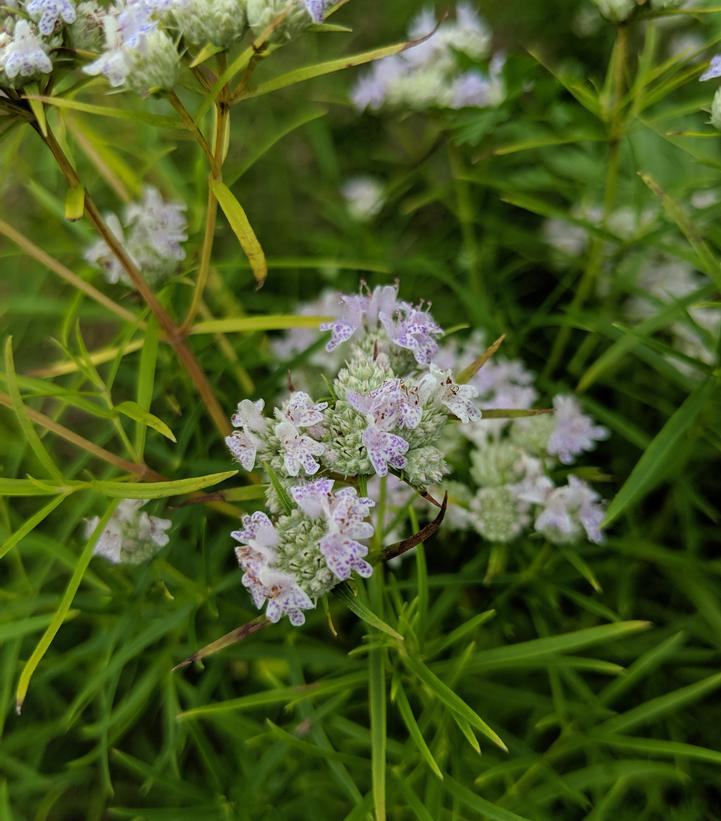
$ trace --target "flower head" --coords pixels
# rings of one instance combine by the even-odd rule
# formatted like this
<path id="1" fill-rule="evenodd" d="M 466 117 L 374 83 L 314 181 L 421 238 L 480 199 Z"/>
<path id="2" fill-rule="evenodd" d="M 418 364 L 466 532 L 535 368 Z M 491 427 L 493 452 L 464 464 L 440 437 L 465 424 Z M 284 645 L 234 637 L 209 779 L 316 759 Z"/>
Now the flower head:
<path id="1" fill-rule="evenodd" d="M 349 213 L 356 221 L 365 222 L 369 221 L 382 210 L 384 203 L 384 193 L 382 184 L 375 178 L 363 176 L 358 176 L 347 180 L 340 191 L 345 201 Z"/>
<path id="2" fill-rule="evenodd" d="M 535 529 L 551 541 L 559 543 L 574 542 L 584 533 L 591 542 L 600 543 L 603 538 L 600 528 L 604 513 L 600 503 L 600 496 L 585 482 L 572 475 L 568 479 L 567 485 L 555 489 L 550 492 L 544 502 L 543 508 L 535 520 Z"/>
<path id="3" fill-rule="evenodd" d="M 76 19 L 76 8 L 70 0 L 29 0 L 25 7 L 27 12 L 37 23 L 40 34 L 47 37 L 53 33 L 58 23 L 72 24 Z"/>
<path id="4" fill-rule="evenodd" d="M 481 413 L 474 401 L 478 396 L 478 390 L 472 385 L 460 385 L 455 382 L 451 369 L 443 370 L 431 362 L 428 372 L 422 376 L 419 382 L 419 391 L 421 399 L 425 402 L 435 401 L 443 406 L 464 424 L 477 421 L 481 418 Z"/>
<path id="5" fill-rule="evenodd" d="M 122 222 L 116 214 L 106 214 L 105 219 L 110 231 L 123 246 L 133 262 L 149 282 L 156 283 L 173 272 L 185 255 L 181 243 L 187 239 L 187 225 L 182 204 L 164 201 L 157 189 L 149 186 L 145 189 L 142 201 L 129 204 L 125 210 Z M 131 280 L 105 241 L 101 239 L 91 245 L 84 254 L 86 261 L 104 270 L 107 280 L 112 283 L 122 282 L 130 286 Z"/>
<path id="6" fill-rule="evenodd" d="M 548 443 L 548 453 L 555 456 L 564 464 L 571 464 L 577 455 L 583 452 L 591 450 L 595 447 L 596 442 L 608 438 L 609 433 L 607 429 L 594 423 L 590 417 L 582 413 L 577 400 L 570 396 L 559 395 L 554 398 L 554 418 L 555 424 Z"/>
<path id="7" fill-rule="evenodd" d="M 291 491 L 293 497 L 303 511 L 312 518 L 322 518 L 325 522 L 327 529 L 326 533 L 320 540 L 319 546 L 329 568 L 340 581 L 348 579 L 353 571 L 364 577 L 369 577 L 372 573 L 372 566 L 363 559 L 368 554 L 368 548 L 356 540 L 370 538 L 374 532 L 374 528 L 369 522 L 365 521 L 374 502 L 370 499 L 358 496 L 354 488 L 344 488 L 332 494 L 333 480 L 320 479 L 305 485 L 294 487 Z"/>
<path id="8" fill-rule="evenodd" d="M 49 47 L 35 32 L 33 26 L 27 20 L 19 19 L 15 24 L 12 38 L 0 51 L 0 68 L 11 81 L 18 77 L 22 78 L 31 77 L 39 73 L 46 74 L 52 72 L 52 63 L 48 55 Z"/>
<path id="9" fill-rule="evenodd" d="M 146 500 L 126 499 L 120 502 L 100 535 L 94 549 L 93 555 L 101 556 L 114 564 L 139 564 L 152 558 L 160 549 L 168 544 L 169 538 L 167 532 L 172 524 L 171 520 L 152 516 L 141 510 Z M 88 539 L 99 523 L 99 516 L 86 520 L 85 534 Z"/>

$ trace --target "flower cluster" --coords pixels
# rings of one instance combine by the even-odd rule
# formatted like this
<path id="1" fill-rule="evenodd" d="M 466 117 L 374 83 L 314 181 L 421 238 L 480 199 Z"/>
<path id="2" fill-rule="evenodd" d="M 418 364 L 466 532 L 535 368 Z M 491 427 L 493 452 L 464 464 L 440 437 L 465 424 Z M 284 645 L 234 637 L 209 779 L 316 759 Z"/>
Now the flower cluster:
<path id="1" fill-rule="evenodd" d="M 639 267 L 637 283 L 634 289 L 635 295 L 625 304 L 625 312 L 630 319 L 638 321 L 651 317 L 665 306 L 687 298 L 701 289 L 708 281 L 687 262 L 662 256 L 644 260 Z M 672 347 L 687 356 L 710 365 L 715 362 L 716 355 L 715 351 L 721 332 L 721 311 L 718 307 L 689 304 L 669 326 L 668 331 Z M 676 366 L 685 371 L 683 364 L 676 361 Z"/>
<path id="2" fill-rule="evenodd" d="M 502 54 L 491 55 L 491 34 L 486 24 L 469 3 L 460 3 L 457 9 L 455 19 L 444 21 L 438 26 L 431 10 L 424 11 L 412 22 L 408 37 L 421 41 L 405 51 L 376 63 L 357 83 L 352 93 L 352 101 L 359 110 L 378 110 L 384 107 L 421 109 L 436 108 L 490 107 L 499 105 L 505 97 L 503 70 L 505 60 Z M 464 63 L 477 63 L 478 67 L 464 68 Z"/>
<path id="3" fill-rule="evenodd" d="M 0 87 L 14 87 L 50 73 L 53 67 L 51 53 L 62 44 L 62 32 L 76 21 L 77 13 L 72 0 L 22 0 L 16 3 L 11 1 L 0 9 Z"/>
<path id="4" fill-rule="evenodd" d="M 258 604 L 272 600 L 266 611 L 270 619 L 287 612 L 294 624 L 317 597 L 354 572 L 362 576 L 371 574 L 362 540 L 372 535 L 372 528 L 363 522 L 373 501 L 358 497 L 355 487 L 370 487 L 372 496 L 380 493 L 380 481 L 422 491 L 429 485 L 440 483 L 448 469 L 440 442 L 449 423 L 471 424 L 481 419 L 474 386 L 457 384 L 451 371 L 433 363 L 442 331 L 424 305 L 414 305 L 399 299 L 397 286 L 382 286 L 353 295 L 337 294 L 322 299 L 325 314 L 335 317 L 319 327 L 330 334 L 326 354 L 345 357 L 335 373 L 327 373 L 328 395 L 316 402 L 307 391 L 295 389 L 267 416 L 264 401 L 242 400 L 232 418 L 234 430 L 226 440 L 229 450 L 246 471 L 262 466 L 271 476 L 267 501 L 270 512 L 280 518 L 271 528 L 265 514 L 256 514 L 254 521 L 261 522 L 262 545 L 249 522 L 236 537 L 246 545 L 239 554 L 247 585 Z M 284 338 L 283 346 L 290 355 L 313 343 L 305 331 Z M 334 480 L 348 484 L 331 494 Z"/>
<path id="5" fill-rule="evenodd" d="M 226 441 L 231 452 L 246 471 L 260 465 L 271 474 L 267 503 L 275 524 L 263 513 L 254 514 L 235 537 L 244 544 L 237 554 L 257 606 L 269 602 L 265 613 L 275 621 L 285 612 L 293 623 L 302 623 L 302 611 L 314 606 L 319 596 L 353 573 L 369 575 L 364 541 L 373 531 L 364 521 L 373 502 L 383 496 L 383 532 L 399 536 L 408 506 L 418 506 L 427 489 L 440 498 L 447 489 L 450 501 L 445 520 L 451 528 L 475 531 L 492 543 L 511 542 L 531 529 L 551 542 L 600 541 L 603 512 L 600 496 L 585 482 L 565 469 L 609 434 L 591 420 L 571 396 L 555 396 L 552 414 L 516 417 L 505 412 L 530 410 L 538 398 L 533 375 L 521 361 L 494 357 L 462 384 L 454 377 L 472 363 L 485 346 L 480 334 L 474 333 L 465 344 L 441 339 L 443 332 L 426 307 L 400 301 L 397 286 L 382 286 L 356 294 L 327 294 L 300 309 L 300 314 L 331 316 L 319 327 L 329 334 L 324 359 L 317 354 L 316 335 L 304 328 L 288 331 L 274 343 L 275 353 L 301 361 L 307 349 L 313 368 L 295 367 L 290 378 L 312 384 L 307 371 L 324 375 L 327 395 L 316 402 L 308 391 L 295 389 L 268 416 L 263 401 L 242 400 L 232 420 L 235 429 Z M 349 484 L 332 494 L 333 481 Z M 368 498 L 359 499 L 355 487 L 362 487 Z M 444 479 L 453 467 L 454 481 Z M 333 525 L 342 519 L 349 527 Z"/>
<path id="6" fill-rule="evenodd" d="M 346 487 L 333 491 L 334 480 L 323 478 L 291 487 L 292 508 L 288 513 L 277 517 L 275 523 L 262 511 L 243 517 L 241 529 L 230 534 L 239 544 L 235 553 L 243 573 L 243 581 L 258 609 L 266 605 L 266 616 L 274 623 L 286 614 L 293 625 L 301 625 L 306 620 L 302 611 L 314 608 L 317 600 L 340 582 L 349 579 L 353 573 L 366 578 L 372 574 L 372 566 L 365 560 L 369 548 L 359 540 L 368 540 L 374 533 L 374 528 L 367 520 L 374 503 L 371 499 L 359 496 L 354 488 Z"/>
<path id="7" fill-rule="evenodd" d="M 349 213 L 357 222 L 369 222 L 382 210 L 385 200 L 385 193 L 382 185 L 375 177 L 359 176 L 348 179 L 343 186 L 341 192 Z"/>
<path id="8" fill-rule="evenodd" d="M 639 4 L 636 0 L 593 0 L 593 2 L 604 17 L 611 21 L 617 23 L 622 22 L 629 18 Z M 657 11 L 661 11 L 673 8 L 677 8 L 683 4 L 686 0 L 649 0 L 649 5 L 652 10 Z"/>
<path id="9" fill-rule="evenodd" d="M 576 398 L 558 394 L 553 400 L 552 414 L 516 418 L 484 418 L 458 429 L 471 442 L 471 450 L 462 442 L 449 443 L 448 457 L 457 480 L 447 485 L 450 501 L 447 525 L 458 530 L 473 529 L 491 543 L 506 543 L 517 539 L 531 528 L 552 542 L 572 542 L 584 537 L 592 541 L 601 541 L 600 524 L 603 514 L 599 495 L 585 482 L 571 474 L 564 485 L 557 486 L 555 478 L 560 466 L 571 466 L 579 455 L 594 448 L 596 442 L 608 437 L 608 431 L 582 412 Z M 471 379 L 468 386 L 475 389 L 480 405 L 489 417 L 492 411 L 531 409 L 538 399 L 533 375 L 520 360 L 493 357 Z M 440 357 L 445 364 L 456 362 L 455 369 L 469 364 L 480 341 L 473 336 L 466 347 L 449 341 L 441 350 Z"/>
<path id="10" fill-rule="evenodd" d="M 451 372 L 432 363 L 442 331 L 424 305 L 415 306 L 399 299 L 397 286 L 383 286 L 354 295 L 339 295 L 324 298 L 325 309 L 337 317 L 319 327 L 331 333 L 325 349 L 331 353 L 343 349 L 346 359 L 332 382 L 332 395 L 327 401 L 315 402 L 306 391 L 296 390 L 273 411 L 273 418 L 263 417 L 264 401 L 242 400 L 232 420 L 236 430 L 226 439 L 230 451 L 246 470 L 252 470 L 257 461 L 269 466 L 282 480 L 314 475 L 322 469 L 348 477 L 386 476 L 391 471 L 402 472 L 409 483 L 419 488 L 440 480 L 447 469 L 437 443 L 449 418 L 467 423 L 481 417 L 473 401 L 475 388 L 456 384 Z M 290 353 L 303 345 L 292 337 L 283 344 Z"/>
<path id="11" fill-rule="evenodd" d="M 187 239 L 187 224 L 182 204 L 165 202 L 159 192 L 153 187 L 146 187 L 142 201 L 129 204 L 125 209 L 122 221 L 116 214 L 111 213 L 104 215 L 107 226 L 149 283 L 157 284 L 175 271 L 178 262 L 186 257 L 181 244 Z M 106 242 L 102 238 L 86 249 L 85 260 L 104 271 L 107 282 L 131 284 L 126 272 Z"/>
<path id="12" fill-rule="evenodd" d="M 145 505 L 145 500 L 125 499 L 120 502 L 101 534 L 94 548 L 94 555 L 101 556 L 113 564 L 121 564 L 136 565 L 147 561 L 156 555 L 158 551 L 169 543 L 168 531 L 172 524 L 171 520 L 152 516 L 140 509 Z M 85 522 L 85 535 L 88 539 L 98 525 L 99 517 L 92 517 Z"/>
<path id="13" fill-rule="evenodd" d="M 220 49 L 227 49 L 247 35 L 278 41 L 290 39 L 314 23 L 323 22 L 328 0 L 114 0 L 106 4 L 91 0 L 11 0 L 0 15 L 0 86 L 11 89 L 52 73 L 54 56 L 64 47 L 67 55 L 78 55 L 79 50 L 100 53 L 97 58 L 83 65 L 83 71 L 92 76 L 103 75 L 112 87 L 125 87 L 141 93 L 162 89 L 172 89 L 177 82 L 183 53 L 211 44 Z"/>
<path id="14" fill-rule="evenodd" d="M 579 205 L 571 210 L 571 221 L 554 218 L 545 220 L 542 226 L 543 239 L 551 250 L 551 260 L 555 266 L 561 268 L 578 263 L 578 258 L 588 252 L 592 227 L 615 235 L 619 241 L 615 246 L 605 240 L 603 250 L 604 261 L 597 282 L 598 295 L 613 298 L 617 293 L 631 292 L 630 298 L 623 297 L 619 308 L 627 321 L 636 322 L 645 320 L 676 301 L 687 300 L 709 281 L 684 260 L 658 252 L 652 254 L 634 249 L 635 241 L 658 226 L 658 210 L 652 207 L 637 209 L 622 206 L 613 210 L 604 218 L 603 209 L 597 205 Z M 689 303 L 665 331 L 666 338 L 674 349 L 682 354 L 707 364 L 713 364 L 715 346 L 721 332 L 721 312 L 716 306 Z M 712 208 L 718 201 L 718 195 L 712 190 L 698 190 L 690 197 L 690 205 L 698 212 L 694 218 L 701 223 L 714 218 Z M 690 370 L 675 356 L 672 363 L 683 372 Z M 721 55 L 718 70 L 721 77 Z"/>

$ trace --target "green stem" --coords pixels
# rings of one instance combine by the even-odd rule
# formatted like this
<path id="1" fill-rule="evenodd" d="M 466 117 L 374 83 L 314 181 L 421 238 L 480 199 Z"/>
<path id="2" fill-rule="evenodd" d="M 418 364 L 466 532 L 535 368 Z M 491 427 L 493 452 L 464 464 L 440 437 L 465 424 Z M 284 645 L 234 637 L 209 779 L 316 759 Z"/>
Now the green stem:
<path id="1" fill-rule="evenodd" d="M 615 60 L 614 89 L 608 132 L 608 159 L 604 191 L 602 226 L 605 230 L 616 201 L 620 164 L 620 146 L 625 127 L 622 102 L 628 50 L 628 28 L 624 25 L 619 25 L 617 32 L 617 38 L 612 59 Z M 591 292 L 603 264 L 605 240 L 595 235 L 592 241 L 586 266 L 568 311 L 571 315 L 575 313 L 583 306 Z M 543 374 L 545 378 L 550 377 L 558 365 L 563 360 L 573 330 L 570 325 L 562 327 L 556 339 Z"/>
<path id="2" fill-rule="evenodd" d="M 187 333 L 191 327 L 196 316 L 201 307 L 203 297 L 209 277 L 217 218 L 218 202 L 213 190 L 212 181 L 222 181 L 222 169 L 225 157 L 225 147 L 229 137 L 230 121 L 230 113 L 227 101 L 227 85 L 223 90 L 216 105 L 216 122 L 214 146 L 212 153 L 205 151 L 210 160 L 210 172 L 208 184 L 208 195 L 203 242 L 197 277 L 190 307 L 182 326 L 183 331 Z"/>

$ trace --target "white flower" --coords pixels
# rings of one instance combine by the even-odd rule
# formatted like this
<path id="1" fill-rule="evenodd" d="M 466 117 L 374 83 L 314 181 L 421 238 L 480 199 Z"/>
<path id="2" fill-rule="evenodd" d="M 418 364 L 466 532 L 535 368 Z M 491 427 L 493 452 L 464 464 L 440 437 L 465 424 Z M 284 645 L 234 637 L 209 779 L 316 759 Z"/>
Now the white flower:
<path id="1" fill-rule="evenodd" d="M 265 404 L 264 400 L 260 399 L 254 402 L 245 398 L 238 404 L 236 412 L 231 419 L 232 424 L 236 427 L 254 433 L 263 433 L 267 426 L 267 421 L 263 414 Z"/>
<path id="2" fill-rule="evenodd" d="M 93 555 L 101 556 L 114 564 L 139 564 L 153 557 L 160 549 L 168 544 L 169 538 L 167 532 L 172 524 L 171 520 L 152 516 L 140 510 L 146 504 L 145 500 L 127 499 L 120 502 L 101 534 L 94 548 Z M 88 539 L 99 523 L 99 516 L 86 520 L 85 534 Z"/>
<path id="3" fill-rule="evenodd" d="M 141 202 L 131 203 L 125 209 L 123 222 L 114 214 L 106 214 L 104 218 L 111 232 L 124 248 L 132 261 L 150 283 L 156 283 L 174 271 L 178 262 L 186 256 L 181 244 L 187 239 L 187 223 L 184 215 L 185 204 L 166 202 L 155 188 L 147 185 Z M 87 261 L 103 270 L 108 281 L 113 284 L 119 282 L 130 285 L 131 280 L 105 241 L 101 239 L 92 244 L 83 255 Z"/>
<path id="4" fill-rule="evenodd" d="M 250 515 L 243 516 L 241 529 L 230 534 L 241 544 L 236 549 L 236 556 L 240 566 L 244 572 L 242 583 L 249 591 L 256 606 L 260 609 L 267 601 L 266 614 L 270 622 L 278 622 L 283 615 L 287 615 L 294 626 L 303 625 L 305 618 L 302 611 L 315 607 L 314 603 L 298 584 L 296 578 L 290 574 L 282 572 L 272 566 L 277 558 L 277 549 L 281 536 L 265 513 L 258 511 Z"/>
<path id="5" fill-rule="evenodd" d="M 319 469 L 321 464 L 315 459 L 325 452 L 325 446 L 308 435 L 303 433 L 290 421 L 281 421 L 276 426 L 275 433 L 279 440 L 283 456 L 284 467 L 288 475 L 294 477 L 298 476 L 302 468 L 307 475 L 314 475 Z"/>
<path id="6" fill-rule="evenodd" d="M 347 392 L 346 398 L 351 407 L 366 418 L 367 427 L 362 435 L 362 441 L 367 450 L 370 461 L 379 477 L 387 475 L 389 465 L 397 469 L 402 469 L 406 464 L 405 455 L 409 449 L 409 444 L 404 438 L 391 431 L 398 428 L 414 429 L 421 422 L 422 412 L 417 393 L 410 392 L 400 379 L 390 379 L 364 397 L 351 390 Z"/>
<path id="7" fill-rule="evenodd" d="M 548 443 L 548 453 L 558 457 L 562 464 L 571 464 L 577 455 L 585 451 L 592 450 L 597 442 L 608 438 L 609 434 L 608 430 L 601 426 L 595 425 L 590 417 L 583 414 L 577 401 L 571 396 L 559 395 L 553 398 L 555 424 Z"/>
<path id="8" fill-rule="evenodd" d="M 323 412 L 328 406 L 328 402 L 314 403 L 308 394 L 302 391 L 294 391 L 281 411 L 276 414 L 281 420 L 287 421 L 299 428 L 308 428 L 316 426 L 322 423 L 324 419 Z"/>
<path id="9" fill-rule="evenodd" d="M 477 389 L 471 384 L 458 385 L 455 381 L 451 370 L 443 370 L 431 362 L 428 372 L 420 379 L 418 386 L 421 399 L 424 403 L 434 401 L 444 406 L 452 414 L 465 424 L 480 420 L 481 412 L 474 402 L 478 395 Z"/>
<path id="10" fill-rule="evenodd" d="M 568 543 L 578 540 L 584 532 L 590 541 L 600 543 L 603 538 L 600 527 L 604 514 L 599 502 L 601 497 L 586 483 L 571 474 L 566 486 L 556 488 L 550 492 L 544 502 L 544 507 L 535 520 L 534 528 L 551 541 L 559 543 Z"/>
<path id="11" fill-rule="evenodd" d="M 721 55 L 715 55 L 711 60 L 710 64 L 707 70 L 700 76 L 699 81 L 705 81 L 721 77 Z"/>
<path id="12" fill-rule="evenodd" d="M 29 0 L 25 8 L 28 13 L 37 23 L 39 32 L 44 36 L 50 36 L 58 23 L 65 23 L 70 24 L 76 21 L 76 10 L 71 0 Z"/>
<path id="13" fill-rule="evenodd" d="M 382 184 L 375 178 L 364 176 L 350 178 L 343 186 L 341 192 L 350 215 L 359 222 L 368 222 L 382 210 L 385 198 Z"/>
<path id="14" fill-rule="evenodd" d="M 49 74 L 52 70 L 52 63 L 48 55 L 49 47 L 36 35 L 32 26 L 27 20 L 19 19 L 16 23 L 11 41 L 0 50 L 0 67 L 10 81 L 18 77 L 30 77 L 38 73 Z"/>
<path id="15" fill-rule="evenodd" d="M 179 57 L 173 40 L 163 31 L 157 28 L 157 13 L 166 10 L 166 1 L 154 2 L 150 0 L 126 0 L 108 8 L 108 12 L 103 19 L 105 50 L 98 59 L 82 69 L 91 76 L 104 75 L 112 87 L 127 85 L 143 94 L 153 87 L 171 88 L 175 81 L 179 65 Z"/>
<path id="16" fill-rule="evenodd" d="M 266 616 L 272 623 L 277 623 L 283 615 L 287 615 L 292 625 L 299 626 L 305 623 L 304 610 L 313 609 L 315 604 L 300 586 L 292 575 L 268 568 L 264 568 L 259 579 L 264 595 L 268 602 L 266 609 Z"/>
<path id="17" fill-rule="evenodd" d="M 323 518 L 327 527 L 327 532 L 320 540 L 320 549 L 330 570 L 341 581 L 349 579 L 353 570 L 363 577 L 369 577 L 372 573 L 372 567 L 364 558 L 368 552 L 368 548 L 356 540 L 371 538 L 374 533 L 374 528 L 369 522 L 365 521 L 374 502 L 368 498 L 359 497 L 354 488 L 344 488 L 332 494 L 333 480 L 321 479 L 305 485 L 298 486 L 291 489 L 292 496 L 301 509 L 312 518 Z"/>

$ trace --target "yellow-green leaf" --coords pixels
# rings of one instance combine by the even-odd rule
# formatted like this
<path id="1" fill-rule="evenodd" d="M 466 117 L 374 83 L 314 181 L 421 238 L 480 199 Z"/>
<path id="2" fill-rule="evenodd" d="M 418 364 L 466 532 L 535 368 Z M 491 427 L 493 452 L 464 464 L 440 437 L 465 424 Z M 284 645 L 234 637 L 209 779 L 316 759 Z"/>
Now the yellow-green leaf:
<path id="1" fill-rule="evenodd" d="M 114 407 L 116 411 L 134 420 L 152 428 L 173 442 L 177 441 L 175 436 L 169 426 L 155 415 L 144 409 L 138 403 L 131 401 L 125 401 Z"/>
<path id="2" fill-rule="evenodd" d="M 81 219 L 84 213 L 85 199 L 85 192 L 83 186 L 77 185 L 69 188 L 66 194 L 65 203 L 65 219 L 72 222 Z"/>
<path id="3" fill-rule="evenodd" d="M 218 201 L 250 264 L 259 288 L 263 285 L 267 276 L 268 268 L 264 252 L 255 234 L 244 210 L 229 188 L 221 182 L 216 180 L 211 180 L 211 187 Z"/>

